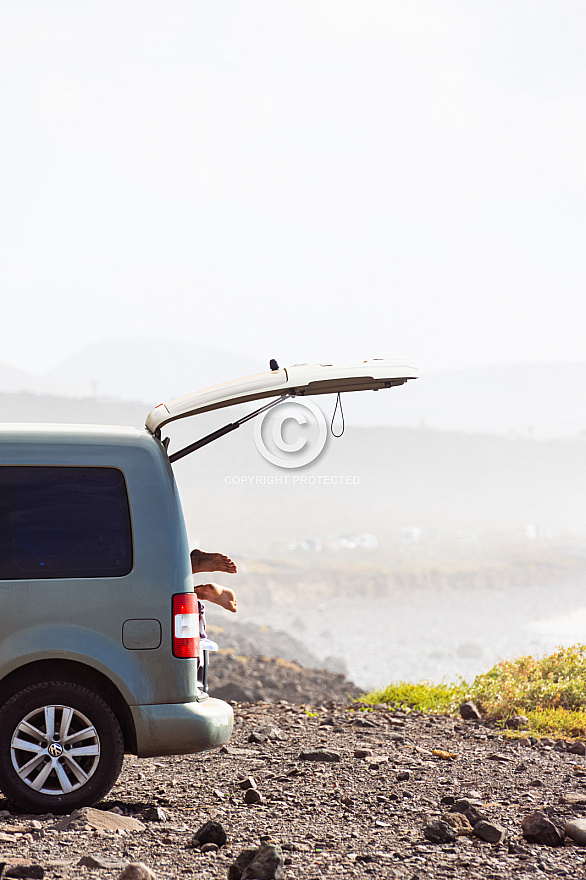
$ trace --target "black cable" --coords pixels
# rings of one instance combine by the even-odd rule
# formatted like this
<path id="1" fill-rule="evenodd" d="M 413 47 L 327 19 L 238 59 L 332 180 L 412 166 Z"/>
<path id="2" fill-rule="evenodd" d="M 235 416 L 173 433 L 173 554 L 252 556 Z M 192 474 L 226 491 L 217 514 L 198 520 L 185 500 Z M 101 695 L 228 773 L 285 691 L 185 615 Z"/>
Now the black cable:
<path id="1" fill-rule="evenodd" d="M 342 437 L 345 429 L 344 417 L 341 399 L 341 395 L 338 391 L 337 397 L 336 404 L 332 418 L 330 427 L 332 435 L 336 438 Z M 333 425 L 336 413 L 339 405 L 340 409 L 340 414 L 342 421 L 342 429 L 340 433 L 335 433 Z"/>

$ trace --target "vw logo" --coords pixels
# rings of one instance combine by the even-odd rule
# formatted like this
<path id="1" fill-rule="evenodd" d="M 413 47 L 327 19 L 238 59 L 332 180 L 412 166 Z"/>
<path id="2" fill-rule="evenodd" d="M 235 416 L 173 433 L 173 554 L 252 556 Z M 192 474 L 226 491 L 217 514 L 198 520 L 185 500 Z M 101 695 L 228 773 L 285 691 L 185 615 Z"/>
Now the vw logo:
<path id="1" fill-rule="evenodd" d="M 58 758 L 62 755 L 64 750 L 62 745 L 57 742 L 52 742 L 49 746 L 47 750 L 49 755 L 54 758 Z"/>

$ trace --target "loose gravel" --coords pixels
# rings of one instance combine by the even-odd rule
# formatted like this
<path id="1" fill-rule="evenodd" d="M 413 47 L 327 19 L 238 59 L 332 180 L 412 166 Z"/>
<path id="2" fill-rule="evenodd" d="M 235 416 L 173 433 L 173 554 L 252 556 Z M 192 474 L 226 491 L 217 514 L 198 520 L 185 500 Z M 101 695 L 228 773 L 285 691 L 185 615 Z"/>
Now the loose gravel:
<path id="1" fill-rule="evenodd" d="M 241 852 L 268 842 L 281 845 L 285 879 L 316 880 L 323 877 L 392 878 L 399 880 L 441 880 L 445 878 L 499 878 L 586 877 L 586 850 L 564 835 L 564 827 L 584 829 L 586 813 L 586 756 L 567 751 L 567 743 L 525 738 L 510 741 L 485 723 L 381 707 L 371 710 L 343 701 L 330 702 L 324 692 L 321 701 L 305 706 L 290 702 L 235 703 L 236 723 L 232 741 L 220 750 L 202 755 L 141 760 L 127 756 L 121 778 L 99 809 L 138 820 L 144 828 L 105 830 L 82 816 L 68 824 L 62 818 L 11 814 L 7 803 L 0 802 L 0 861 L 6 863 L 5 875 L 56 878 L 117 878 L 127 862 L 145 862 L 158 878 L 186 877 L 227 880 L 229 869 Z M 522 821 L 539 812 L 561 833 L 561 846 L 534 843 L 523 836 Z M 228 838 L 224 844 L 197 839 L 197 831 L 210 821 L 219 824 Z M 535 827 L 546 824 L 535 819 L 524 825 Z"/>

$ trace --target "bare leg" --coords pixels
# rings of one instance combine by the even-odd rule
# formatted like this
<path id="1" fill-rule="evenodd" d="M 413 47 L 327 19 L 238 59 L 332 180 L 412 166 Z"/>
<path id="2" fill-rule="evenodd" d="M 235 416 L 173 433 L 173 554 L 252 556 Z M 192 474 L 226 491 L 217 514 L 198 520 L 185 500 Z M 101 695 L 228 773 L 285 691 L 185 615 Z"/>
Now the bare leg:
<path id="1" fill-rule="evenodd" d="M 194 549 L 190 555 L 191 561 L 192 573 L 205 572 L 213 572 L 218 571 L 228 573 L 236 573 L 237 569 L 236 565 L 228 556 L 218 553 L 210 553 L 202 551 L 198 549 Z"/>
<path id="2" fill-rule="evenodd" d="M 232 612 L 237 612 L 237 602 L 235 593 L 230 589 L 226 588 L 214 583 L 199 585 L 195 586 L 194 590 L 199 599 L 209 601 L 222 607 Z"/>

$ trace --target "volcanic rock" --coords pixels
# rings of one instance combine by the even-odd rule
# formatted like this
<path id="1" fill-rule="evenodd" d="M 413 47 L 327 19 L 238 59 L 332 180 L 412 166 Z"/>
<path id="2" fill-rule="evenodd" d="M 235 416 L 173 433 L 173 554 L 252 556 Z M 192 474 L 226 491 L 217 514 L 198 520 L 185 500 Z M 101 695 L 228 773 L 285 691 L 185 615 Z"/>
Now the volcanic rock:
<path id="1" fill-rule="evenodd" d="M 564 841 L 564 832 L 551 822 L 542 811 L 534 811 L 523 818 L 521 825 L 522 827 L 523 835 L 528 842 L 548 845 L 554 847 L 563 845 Z"/>
<path id="2" fill-rule="evenodd" d="M 98 855 L 84 855 L 76 864 L 76 866 L 97 869 L 108 870 L 121 869 L 125 868 L 127 864 L 126 862 L 110 858 L 106 856 Z"/>
<path id="3" fill-rule="evenodd" d="M 99 810 L 93 808 L 85 807 L 78 810 L 73 811 L 70 816 L 66 816 L 53 827 L 58 831 L 80 829 L 88 826 L 93 829 L 104 831 L 115 831 L 119 830 L 132 831 L 145 831 L 145 825 L 137 819 L 110 811 Z"/>
<path id="4" fill-rule="evenodd" d="M 156 876 L 144 862 L 134 862 L 127 865 L 118 877 L 118 880 L 156 880 Z"/>
<path id="5" fill-rule="evenodd" d="M 244 870 L 242 876 L 242 880 L 279 880 L 284 876 L 283 871 L 283 858 L 280 846 L 273 844 L 263 844 L 257 851 L 253 859 Z"/>
<path id="6" fill-rule="evenodd" d="M 529 724 L 529 719 L 525 716 L 520 714 L 511 717 L 505 722 L 505 726 L 510 729 L 518 730 L 527 728 Z"/>
<path id="7" fill-rule="evenodd" d="M 222 825 L 218 822 L 211 820 L 202 825 L 195 833 L 193 839 L 200 847 L 207 843 L 213 843 L 220 847 L 226 843 L 227 839 L 227 835 Z"/>
<path id="8" fill-rule="evenodd" d="M 570 806 L 586 806 L 586 792 L 568 792 L 561 795 L 559 799 L 560 803 Z"/>
<path id="9" fill-rule="evenodd" d="M 317 749 L 313 750 L 300 752 L 299 760 L 335 763 L 341 761 L 341 755 L 336 752 L 323 749 Z"/>
<path id="10" fill-rule="evenodd" d="M 23 863 L 7 868 L 3 875 L 6 878 L 20 878 L 20 880 L 25 880 L 25 878 L 30 878 L 30 880 L 42 880 L 45 874 L 44 868 L 40 865 L 36 864 L 32 864 L 28 865 Z"/>
<path id="11" fill-rule="evenodd" d="M 281 880 L 283 876 L 283 859 L 281 847 L 275 844 L 269 843 L 261 845 L 257 850 L 244 850 L 230 867 L 227 880 Z"/>
<path id="12" fill-rule="evenodd" d="M 454 842 L 457 838 L 457 831 L 445 822 L 441 820 L 433 820 L 425 826 L 423 833 L 426 839 L 433 843 L 441 844 Z"/>
<path id="13" fill-rule="evenodd" d="M 444 821 L 457 831 L 457 835 L 471 835 L 473 831 L 472 825 L 464 814 L 455 812 L 457 813 L 449 813 L 442 816 L 442 821 Z"/>
<path id="14" fill-rule="evenodd" d="M 473 701 L 468 701 L 460 705 L 459 709 L 461 717 L 465 720 L 481 720 L 482 716 L 476 705 Z"/>
<path id="15" fill-rule="evenodd" d="M 463 799 L 456 800 L 450 809 L 449 813 L 461 813 L 467 818 L 471 826 L 473 827 L 480 821 L 488 818 L 484 812 L 480 809 L 481 803 L 474 799 Z"/>
<path id="16" fill-rule="evenodd" d="M 566 823 L 564 827 L 565 834 L 581 846 L 586 846 L 586 819 L 582 818 L 578 818 Z"/>
<path id="17" fill-rule="evenodd" d="M 487 842 L 495 844 L 503 841 L 505 834 L 505 829 L 501 826 L 495 823 L 484 820 L 481 820 L 474 825 L 474 835 Z"/>

